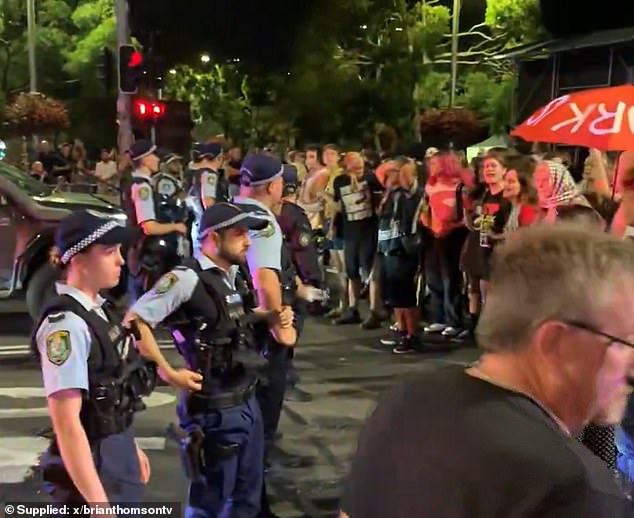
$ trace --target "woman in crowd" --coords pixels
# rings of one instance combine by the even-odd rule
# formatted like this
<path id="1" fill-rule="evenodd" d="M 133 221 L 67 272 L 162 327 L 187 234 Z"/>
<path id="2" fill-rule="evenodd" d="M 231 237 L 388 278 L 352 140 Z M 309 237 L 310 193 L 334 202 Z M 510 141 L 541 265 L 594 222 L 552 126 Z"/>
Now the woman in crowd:
<path id="1" fill-rule="evenodd" d="M 553 223 L 560 220 L 583 220 L 594 224 L 605 225 L 604 221 L 583 195 L 579 194 L 573 178 L 565 166 L 557 162 L 545 160 L 538 165 L 534 175 L 534 184 L 537 191 L 541 211 L 540 220 Z"/>
<path id="2" fill-rule="evenodd" d="M 491 236 L 503 233 L 506 224 L 512 208 L 509 200 L 504 197 L 504 177 L 507 171 L 506 161 L 508 157 L 507 149 L 500 148 L 493 148 L 486 153 L 483 162 L 483 178 L 485 186 L 483 195 L 480 199 L 475 201 L 473 228 L 479 232 L 478 246 L 474 248 L 471 260 L 475 266 L 472 270 L 480 280 L 480 290 L 482 301 L 486 299 L 486 291 L 490 270 L 490 263 L 494 248 L 498 241 Z"/>
<path id="3" fill-rule="evenodd" d="M 537 205 L 537 198 L 535 190 L 532 184 L 532 176 L 536 165 L 534 160 L 529 157 L 520 155 L 512 156 L 507 159 L 507 171 L 505 177 L 503 197 L 511 202 L 511 211 L 504 227 L 504 235 L 511 233 L 522 227 L 529 225 L 535 222 L 538 216 Z"/>
<path id="4" fill-rule="evenodd" d="M 425 275 L 431 298 L 430 307 L 431 324 L 425 328 L 425 333 L 440 333 L 447 338 L 454 338 L 463 334 L 462 301 L 461 292 L 462 278 L 459 265 L 461 252 L 467 232 L 463 220 L 464 199 L 462 189 L 463 185 L 473 181 L 465 182 L 467 174 L 462 168 L 457 157 L 451 153 L 441 153 L 428 159 L 427 166 L 429 176 L 425 190 L 428 200 L 428 210 L 421 213 L 421 222 L 431 230 L 432 235 L 425 256 Z"/>
<path id="5" fill-rule="evenodd" d="M 471 168 L 474 173 L 475 184 L 473 188 L 467 190 L 467 195 L 464 210 L 464 215 L 466 226 L 469 231 L 461 254 L 460 269 L 464 273 L 468 297 L 468 309 L 469 315 L 468 330 L 474 337 L 478 318 L 481 308 L 482 298 L 480 288 L 481 267 L 478 263 L 477 249 L 480 241 L 480 233 L 474 226 L 473 222 L 477 216 L 475 210 L 483 196 L 486 188 L 483 176 L 483 157 L 475 157 L 471 163 Z"/>
<path id="6" fill-rule="evenodd" d="M 407 353 L 418 348 L 420 344 L 417 339 L 419 316 L 415 279 L 419 268 L 420 250 L 420 235 L 418 227 L 419 216 L 425 202 L 424 189 L 418 182 L 416 162 L 403 158 L 390 162 L 391 168 L 386 172 L 384 185 L 386 192 L 379 208 L 379 252 L 381 260 L 383 297 L 384 303 L 393 309 L 399 336 L 393 352 L 397 354 Z"/>

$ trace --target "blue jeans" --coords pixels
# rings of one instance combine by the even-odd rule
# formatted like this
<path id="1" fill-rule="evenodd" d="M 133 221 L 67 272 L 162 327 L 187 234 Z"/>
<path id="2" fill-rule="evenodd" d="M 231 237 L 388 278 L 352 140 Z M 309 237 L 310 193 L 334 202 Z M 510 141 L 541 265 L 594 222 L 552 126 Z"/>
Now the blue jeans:
<path id="1" fill-rule="evenodd" d="M 264 443 L 261 411 L 254 396 L 248 402 L 242 405 L 213 412 L 205 415 L 189 417 L 181 412 L 181 426 L 186 430 L 193 425 L 198 425 L 203 429 L 205 436 L 203 447 L 205 462 L 205 473 L 202 479 L 190 482 L 188 504 L 185 513 L 185 518 L 254 518 L 259 514 L 263 473 Z M 239 452 L 231 458 L 219 461 L 212 457 L 216 444 L 240 444 Z"/>
<path id="2" fill-rule="evenodd" d="M 466 229 L 458 227 L 445 237 L 433 237 L 426 252 L 425 261 L 425 269 L 426 279 L 430 294 L 430 317 L 433 323 L 444 324 L 456 328 L 462 328 L 462 295 L 461 291 L 462 277 L 460 270 L 460 255 L 465 238 Z"/>

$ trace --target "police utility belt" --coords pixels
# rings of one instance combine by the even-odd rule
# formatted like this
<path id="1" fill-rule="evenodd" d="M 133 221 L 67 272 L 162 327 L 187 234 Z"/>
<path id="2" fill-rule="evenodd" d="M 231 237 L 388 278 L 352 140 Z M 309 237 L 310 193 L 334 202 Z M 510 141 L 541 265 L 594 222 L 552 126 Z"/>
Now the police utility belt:
<path id="1" fill-rule="evenodd" d="M 70 296 L 63 295 L 55 298 L 43 313 L 42 321 L 53 313 L 67 311 L 75 313 L 86 322 L 91 336 L 91 343 L 88 361 L 88 371 L 89 391 L 82 394 L 82 406 L 80 412 L 80 420 L 90 442 L 94 442 L 112 435 L 124 432 L 132 423 L 134 414 L 147 408 L 142 398 L 149 395 L 156 385 L 157 371 L 155 364 L 148 362 L 141 358 L 133 344 L 131 334 L 119 324 L 112 323 L 119 321 L 108 306 L 104 305 L 103 309 L 109 321 L 104 320 L 95 311 L 88 311 L 78 302 Z M 52 453 L 60 453 L 55 439 L 51 446 Z"/>
<path id="2" fill-rule="evenodd" d="M 245 311 L 245 305 L 251 307 L 254 297 L 249 288 L 240 278 L 236 279 L 237 289 L 231 288 L 226 282 L 218 269 L 202 270 L 196 259 L 187 259 L 180 268 L 189 268 L 196 272 L 200 280 L 190 300 L 182 306 L 182 313 L 173 321 L 168 324 L 173 333 L 178 330 L 181 336 L 188 337 L 178 348 L 191 366 L 203 375 L 202 391 L 188 393 L 186 397 L 186 408 L 190 415 L 202 414 L 243 405 L 253 396 L 257 383 L 258 362 L 265 363 L 263 359 L 248 346 L 254 341 L 250 336 L 251 330 L 249 322 L 251 315 Z M 205 315 L 212 307 L 216 308 L 213 324 Z"/>

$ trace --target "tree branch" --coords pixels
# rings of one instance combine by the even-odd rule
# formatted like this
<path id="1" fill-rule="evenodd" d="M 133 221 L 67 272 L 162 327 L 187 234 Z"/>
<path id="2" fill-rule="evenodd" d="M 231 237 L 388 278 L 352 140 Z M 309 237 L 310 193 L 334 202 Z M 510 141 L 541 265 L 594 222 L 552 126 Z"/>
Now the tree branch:
<path id="1" fill-rule="evenodd" d="M 482 61 L 472 61 L 458 60 L 457 64 L 470 65 L 480 65 L 484 62 Z M 443 59 L 441 60 L 434 60 L 433 63 L 436 64 L 451 64 L 453 60 Z"/>

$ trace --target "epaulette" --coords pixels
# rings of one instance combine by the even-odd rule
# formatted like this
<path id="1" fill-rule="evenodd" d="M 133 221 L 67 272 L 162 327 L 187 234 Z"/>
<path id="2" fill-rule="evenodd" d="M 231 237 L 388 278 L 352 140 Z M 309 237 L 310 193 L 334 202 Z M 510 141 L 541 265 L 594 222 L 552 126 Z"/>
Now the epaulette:
<path id="1" fill-rule="evenodd" d="M 53 313 L 49 314 L 47 318 L 49 323 L 56 323 L 61 321 L 64 320 L 66 315 L 65 312 L 56 312 L 58 313 Z"/>

